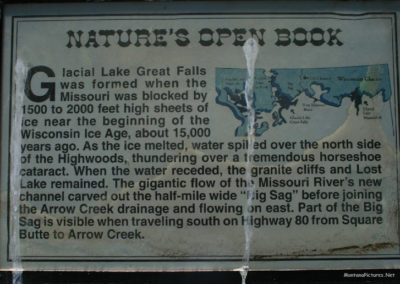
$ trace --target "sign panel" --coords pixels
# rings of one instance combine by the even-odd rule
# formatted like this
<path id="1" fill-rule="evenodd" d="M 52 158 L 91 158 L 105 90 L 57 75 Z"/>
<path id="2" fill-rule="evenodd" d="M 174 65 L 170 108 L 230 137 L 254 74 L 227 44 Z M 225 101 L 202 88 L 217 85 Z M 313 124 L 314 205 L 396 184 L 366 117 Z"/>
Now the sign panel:
<path id="1" fill-rule="evenodd" d="M 93 12 L 89 4 L 46 12 L 37 6 L 28 12 L 22 7 L 11 6 L 5 11 L 2 108 L 1 232 L 1 268 L 93 270 L 154 270 L 249 269 L 399 267 L 398 112 L 397 15 L 395 10 L 377 13 L 373 11 L 341 12 L 276 11 L 205 13 L 201 10 L 184 11 L 177 5 L 175 11 L 148 10 L 148 6 L 114 6 L 115 10 L 102 6 Z"/>

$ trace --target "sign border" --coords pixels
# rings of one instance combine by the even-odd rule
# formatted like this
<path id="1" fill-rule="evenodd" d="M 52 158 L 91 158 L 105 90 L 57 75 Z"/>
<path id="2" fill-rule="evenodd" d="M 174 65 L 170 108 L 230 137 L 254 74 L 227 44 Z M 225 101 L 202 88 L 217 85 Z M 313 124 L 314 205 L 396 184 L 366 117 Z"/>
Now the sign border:
<path id="1" fill-rule="evenodd" d="M 398 99 L 399 83 L 399 66 L 397 27 L 397 16 L 396 12 L 375 12 L 355 13 L 349 14 L 345 13 L 317 12 L 263 12 L 209 13 L 205 12 L 197 13 L 182 12 L 170 13 L 116 14 L 112 12 L 108 14 L 70 14 L 15 16 L 11 16 L 11 49 L 10 86 L 8 144 L 8 150 L 11 147 L 12 109 L 15 88 L 14 83 L 14 72 L 15 60 L 17 56 L 18 24 L 18 19 L 33 18 L 57 18 L 62 17 L 66 18 L 73 17 L 75 18 L 84 17 L 88 20 L 95 17 L 135 17 L 152 16 L 156 17 L 181 16 L 180 19 L 185 16 L 189 16 L 188 19 L 193 19 L 192 15 L 205 16 L 210 15 L 210 18 L 221 19 L 216 16 L 244 16 L 247 20 L 253 15 L 270 16 L 319 15 L 325 19 L 327 15 L 350 17 L 358 17 L 376 15 L 384 15 L 391 20 L 392 28 L 393 74 L 393 86 L 397 89 L 393 93 L 394 97 L 394 101 L 397 106 L 395 110 L 396 142 L 397 190 L 397 210 L 398 220 L 400 220 L 399 193 L 399 168 L 398 157 L 399 135 L 398 130 L 399 119 L 398 115 L 400 104 Z M 223 255 L 213 256 L 208 255 L 206 256 L 181 256 L 177 257 L 171 256 L 19 256 L 18 260 L 22 262 L 135 262 L 223 262 L 242 261 L 243 255 Z M 400 245 L 398 254 L 348 254 L 297 256 L 291 255 L 279 257 L 273 256 L 256 255 L 250 256 L 250 262 L 261 261 L 293 261 L 297 260 L 306 261 L 371 260 L 400 259 Z M 10 166 L 11 160 L 11 151 L 9 151 L 8 159 L 7 204 L 7 262 L 15 261 L 10 257 L 11 217 Z M 400 243 L 400 221 L 398 221 L 398 231 L 399 245 Z M 67 21 L 65 20 L 34 20 L 37 21 Z M 296 17 L 290 17 L 291 20 Z"/>

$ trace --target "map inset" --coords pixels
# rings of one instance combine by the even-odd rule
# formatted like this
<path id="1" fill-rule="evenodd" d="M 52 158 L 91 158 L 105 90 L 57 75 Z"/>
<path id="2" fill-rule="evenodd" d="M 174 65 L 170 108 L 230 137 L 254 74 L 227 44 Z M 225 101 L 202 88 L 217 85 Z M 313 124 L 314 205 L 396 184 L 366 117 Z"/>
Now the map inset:
<path id="1" fill-rule="evenodd" d="M 349 99 L 355 107 L 357 116 L 359 114 L 361 105 L 368 105 L 367 101 L 362 99 L 365 95 L 370 98 L 380 95 L 384 103 L 391 98 L 391 89 L 388 65 L 383 64 L 379 65 L 323 68 L 272 69 L 268 72 L 262 68 L 255 69 L 252 107 L 255 113 L 254 130 L 256 136 L 260 136 L 269 129 L 287 123 L 288 119 L 282 111 L 291 111 L 295 118 L 294 109 L 298 103 L 299 95 L 304 95 L 310 99 L 313 105 L 320 106 L 341 107 L 343 99 Z M 229 107 L 235 116 L 242 123 L 236 128 L 235 136 L 246 136 L 248 129 L 248 116 L 249 112 L 246 101 L 245 84 L 248 75 L 247 69 L 235 68 L 216 68 L 216 90 L 218 94 L 216 102 L 221 105 Z"/>

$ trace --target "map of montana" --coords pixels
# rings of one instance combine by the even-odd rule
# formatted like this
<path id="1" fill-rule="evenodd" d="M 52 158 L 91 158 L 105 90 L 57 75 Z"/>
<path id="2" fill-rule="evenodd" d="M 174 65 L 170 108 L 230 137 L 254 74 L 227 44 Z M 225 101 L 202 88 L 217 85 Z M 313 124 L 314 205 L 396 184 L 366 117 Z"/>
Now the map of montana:
<path id="1" fill-rule="evenodd" d="M 391 96 L 391 88 L 388 65 L 381 64 L 379 65 L 321 68 L 295 68 L 266 70 L 261 68 L 255 69 L 252 106 L 255 113 L 254 124 L 254 132 L 256 136 L 260 136 L 269 129 L 287 123 L 287 119 L 283 113 L 284 109 L 289 111 L 298 104 L 299 96 L 304 95 L 313 101 L 331 107 L 341 108 L 343 100 L 347 99 L 351 101 L 358 115 L 362 104 L 368 104 L 363 99 L 364 95 L 370 98 L 381 95 L 383 102 L 387 102 Z M 245 84 L 248 75 L 247 69 L 235 68 L 216 68 L 216 79 L 217 103 L 230 108 L 234 115 L 241 123 L 236 129 L 235 136 L 246 136 L 248 131 L 249 111 L 247 105 L 245 91 Z"/>

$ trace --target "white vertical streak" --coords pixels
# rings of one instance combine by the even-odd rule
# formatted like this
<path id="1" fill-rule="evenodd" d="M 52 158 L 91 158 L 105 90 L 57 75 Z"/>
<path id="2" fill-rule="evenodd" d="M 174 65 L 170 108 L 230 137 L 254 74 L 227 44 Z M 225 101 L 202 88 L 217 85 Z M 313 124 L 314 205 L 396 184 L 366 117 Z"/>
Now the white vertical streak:
<path id="1" fill-rule="evenodd" d="M 247 156 L 249 157 L 253 154 L 254 148 L 255 130 L 254 126 L 255 120 L 254 97 L 254 87 L 255 65 L 258 53 L 258 43 L 252 38 L 247 40 L 243 47 L 244 55 L 245 55 L 248 75 L 245 85 L 245 96 L 248 114 L 247 117 L 247 133 L 248 145 Z M 245 251 L 243 257 L 243 265 L 241 270 L 242 282 L 244 284 L 246 279 L 249 268 L 250 252 L 250 247 L 252 236 L 252 230 L 248 222 L 244 223 L 245 239 Z M 248 209 L 252 204 L 254 189 L 254 185 L 251 179 L 251 162 L 247 160 L 246 169 L 246 176 L 248 192 L 246 206 L 243 214 L 246 221 L 250 215 Z"/>
<path id="2" fill-rule="evenodd" d="M 15 66 L 15 72 L 14 76 L 15 80 L 15 96 L 13 105 L 11 110 L 13 114 L 11 128 L 11 161 L 10 188 L 11 192 L 10 199 L 11 204 L 10 217 L 10 228 L 11 232 L 10 245 L 10 256 L 13 261 L 13 284 L 18 284 L 22 283 L 22 273 L 23 269 L 20 258 L 19 227 L 19 206 L 20 190 L 19 186 L 20 182 L 21 154 L 21 141 L 22 111 L 25 81 L 27 73 L 27 68 L 22 61 L 18 60 Z"/>

